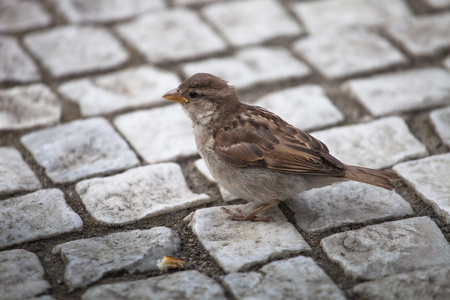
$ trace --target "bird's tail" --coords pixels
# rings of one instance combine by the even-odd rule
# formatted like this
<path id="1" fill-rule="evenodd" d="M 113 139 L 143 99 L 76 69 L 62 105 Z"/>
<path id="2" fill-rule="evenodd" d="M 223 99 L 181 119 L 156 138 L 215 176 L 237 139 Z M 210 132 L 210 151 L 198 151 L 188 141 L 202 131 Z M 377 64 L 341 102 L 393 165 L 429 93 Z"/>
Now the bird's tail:
<path id="1" fill-rule="evenodd" d="M 361 182 L 391 190 L 395 187 L 391 181 L 400 179 L 396 173 L 389 171 L 385 171 L 377 170 L 356 166 L 352 166 L 346 165 L 345 176 L 346 179 Z"/>

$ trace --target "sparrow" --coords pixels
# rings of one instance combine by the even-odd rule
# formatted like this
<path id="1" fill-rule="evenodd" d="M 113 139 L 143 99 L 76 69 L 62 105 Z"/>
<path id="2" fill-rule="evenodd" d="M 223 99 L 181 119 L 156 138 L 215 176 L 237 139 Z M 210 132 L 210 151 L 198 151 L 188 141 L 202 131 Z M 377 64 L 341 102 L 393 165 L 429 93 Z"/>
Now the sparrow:
<path id="1" fill-rule="evenodd" d="M 245 221 L 268 221 L 267 217 L 257 215 L 280 201 L 291 199 L 306 190 L 323 187 L 338 182 L 352 180 L 392 190 L 394 186 L 391 181 L 400 179 L 395 173 L 345 164 L 330 154 L 326 145 L 309 134 L 289 124 L 275 114 L 261 107 L 241 103 L 234 87 L 229 85 L 227 81 L 208 73 L 198 73 L 184 81 L 181 85 L 163 95 L 165 99 L 180 103 L 184 111 L 191 120 L 198 152 L 205 162 L 210 172 L 217 182 L 231 193 L 249 202 L 255 202 L 261 204 L 250 213 L 236 212 L 223 208 L 232 220 Z"/>

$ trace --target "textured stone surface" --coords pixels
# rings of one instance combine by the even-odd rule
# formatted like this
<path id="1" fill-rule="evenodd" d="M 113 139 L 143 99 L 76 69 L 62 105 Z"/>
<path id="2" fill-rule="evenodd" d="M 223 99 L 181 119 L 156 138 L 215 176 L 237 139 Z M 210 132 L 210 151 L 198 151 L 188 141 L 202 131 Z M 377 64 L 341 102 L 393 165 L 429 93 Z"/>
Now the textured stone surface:
<path id="1" fill-rule="evenodd" d="M 43 8 L 39 1 L 28 1 L 6 0 L 0 0 L 0 32 L 15 32 L 38 28 L 49 25 L 51 22 L 51 17 Z"/>
<path id="2" fill-rule="evenodd" d="M 446 263 L 450 260 L 450 245 L 435 223 L 428 217 L 417 217 L 408 219 L 369 226 L 361 229 L 339 233 L 323 239 L 321 244 L 327 256 L 341 267 L 348 276 L 365 280 L 376 279 L 385 276 Z"/>
<path id="3" fill-rule="evenodd" d="M 150 1 L 144 0 L 94 0 L 53 0 L 53 2 L 61 13 L 71 22 L 96 23 L 110 22 L 123 20 L 145 12 L 162 9 L 165 5 L 163 0 L 154 0 Z"/>
<path id="4" fill-rule="evenodd" d="M 204 194 L 196 194 L 190 191 L 186 183 L 179 165 L 174 163 L 163 163 L 133 169 L 118 175 L 104 178 L 96 178 L 87 180 L 80 182 L 76 185 L 76 191 L 80 196 L 87 210 L 97 221 L 105 223 L 120 224 L 136 221 L 146 217 L 150 217 L 206 203 L 211 201 L 208 195 Z"/>
<path id="5" fill-rule="evenodd" d="M 172 274 L 159 276 L 141 280 L 111 284 L 106 284 L 91 288 L 82 295 L 82 300 L 97 300 L 101 299 L 108 300 L 116 300 L 133 298 L 158 300 L 175 299 L 189 299 L 208 300 L 213 299 L 222 300 L 227 299 L 221 287 L 213 279 L 194 270 L 191 271 L 179 272 Z"/>
<path id="6" fill-rule="evenodd" d="M 221 1 L 219 0 L 175 0 L 173 1 L 174 5 L 186 5 L 201 4 L 214 2 Z"/>
<path id="7" fill-rule="evenodd" d="M 321 1 L 311 1 L 292 4 L 292 8 L 309 32 L 314 33 L 318 33 L 347 30 L 369 26 L 375 26 L 384 24 L 388 21 L 393 20 L 411 15 L 411 11 L 405 2 L 401 0 L 325 0 Z"/>
<path id="8" fill-rule="evenodd" d="M 443 63 L 446 68 L 450 70 L 450 54 L 444 61 Z"/>
<path id="9" fill-rule="evenodd" d="M 293 225 L 289 223 L 278 208 L 273 207 L 261 214 L 273 217 L 274 221 L 268 222 L 242 222 L 229 220 L 228 215 L 219 207 L 201 209 L 196 211 L 192 220 L 189 224 L 194 232 L 198 237 L 205 248 L 216 260 L 225 272 L 235 272 L 247 269 L 253 265 L 265 262 L 270 259 L 307 251 L 311 249 L 298 232 Z M 250 211 L 256 207 L 249 205 L 235 205 L 226 207 L 232 210 L 239 208 L 245 211 Z"/>
<path id="10" fill-rule="evenodd" d="M 36 192 L 15 198 L 0 201 L 0 248 L 6 247 L 28 241 L 31 241 L 54 236 L 68 232 L 81 231 L 83 224 L 81 219 L 67 204 L 61 191 L 57 189 L 50 189 L 48 190 L 40 190 Z"/>
<path id="11" fill-rule="evenodd" d="M 251 104 L 261 106 L 277 114 L 289 123 L 303 130 L 311 130 L 337 124 L 345 119 L 342 114 L 327 97 L 324 91 L 320 86 L 314 85 L 304 85 L 297 87 L 271 93 L 259 99 Z"/>
<path id="12" fill-rule="evenodd" d="M 46 86 L 42 84 L 31 85 L 6 89 L 0 89 L 0 130 L 13 130 L 24 129 L 37 126 L 54 124 L 59 121 L 61 114 L 61 105 L 55 94 Z"/>
<path id="13" fill-rule="evenodd" d="M 355 182 L 344 182 L 318 189 L 313 189 L 305 192 L 297 196 L 293 202 L 286 201 L 286 203 L 294 212 L 297 225 L 302 229 L 308 232 L 314 232 L 355 223 L 359 223 L 386 218 L 397 217 L 411 215 L 413 211 L 409 203 L 394 191 L 389 191 L 382 188 L 376 187 L 366 184 Z"/>
<path id="14" fill-rule="evenodd" d="M 448 279 L 450 276 L 450 265 L 447 264 L 416 271 L 393 275 L 374 281 L 360 284 L 355 286 L 352 291 L 358 298 L 365 299 L 393 299 L 401 297 L 402 299 L 419 300 L 446 299 L 450 293 L 450 282 Z"/>
<path id="15" fill-rule="evenodd" d="M 164 93 L 180 84 L 180 81 L 174 73 L 147 66 L 142 66 L 96 77 L 91 77 L 73 81 L 63 84 L 59 88 L 59 92 L 69 99 L 78 103 L 80 107 L 81 115 L 88 116 L 111 113 L 122 109 L 131 108 L 147 105 L 164 103 L 166 100 L 160 98 Z"/>
<path id="16" fill-rule="evenodd" d="M 384 39 L 377 35 L 366 31 L 356 31 L 336 34 L 322 34 L 312 35 L 295 43 L 293 47 L 294 51 L 305 57 L 322 75 L 328 78 L 333 79 L 345 77 L 387 68 L 396 65 L 402 64 L 406 62 L 406 58 L 395 48 Z"/>
<path id="17" fill-rule="evenodd" d="M 119 25 L 115 27 L 118 33 L 131 44 L 139 50 L 150 62 L 159 63 L 189 59 L 226 50 L 226 44 L 204 23 L 201 20 L 196 13 L 190 10 L 180 8 L 173 10 L 146 14 L 128 23 Z"/>
<path id="18" fill-rule="evenodd" d="M 65 266 L 64 278 L 67 285 L 72 289 L 79 287 L 84 287 L 100 279 L 108 273 L 120 271 L 126 271 L 132 274 L 158 269 L 157 265 L 157 261 L 166 255 L 175 256 L 179 250 L 180 244 L 180 240 L 177 233 L 170 229 L 165 227 L 155 227 L 149 230 L 137 230 L 115 233 L 105 236 L 67 242 L 59 245 L 53 249 L 54 254 L 60 252 L 66 267 Z"/>
<path id="19" fill-rule="evenodd" d="M 450 26 L 450 13 L 442 14 L 429 16 L 417 17 L 399 20 L 391 23 L 385 26 L 386 32 L 395 40 L 405 48 L 408 53 L 415 56 L 423 56 L 436 54 L 445 49 L 450 48 L 450 33 L 448 29 Z"/>
<path id="20" fill-rule="evenodd" d="M 212 4 L 204 8 L 202 11 L 205 16 L 227 39 L 232 45 L 238 47 L 263 42 L 267 40 L 281 36 L 294 36 L 299 35 L 302 31 L 299 26 L 289 15 L 280 4 L 273 0 L 249 0 L 239 2 L 237 1 Z"/>
<path id="21" fill-rule="evenodd" d="M 90 26 L 78 26 L 68 25 L 26 35 L 24 39 L 24 43 L 54 77 L 58 77 L 82 73 L 109 69 L 120 65 L 128 60 L 128 54 L 119 42 L 106 29 Z"/>
<path id="22" fill-rule="evenodd" d="M 447 145 L 450 145 L 450 107 L 446 107 L 448 108 L 444 108 L 432 111 L 430 114 L 430 119 L 442 141 Z"/>
<path id="23" fill-rule="evenodd" d="M 25 299 L 45 293 L 50 287 L 49 283 L 44 279 L 45 273 L 43 268 L 38 258 L 34 253 L 20 249 L 12 250 L 0 252 L 0 292 L 1 298 L 5 300 L 20 299 Z"/>
<path id="24" fill-rule="evenodd" d="M 450 168 L 450 153 L 445 154 L 436 155 L 414 161 L 407 162 L 394 166 L 394 170 L 402 176 L 417 192 L 422 197 L 425 202 L 432 206 L 436 213 L 448 224 L 450 224 L 450 203 L 449 199 L 450 191 L 450 182 L 448 179 L 448 171 Z"/>
<path id="25" fill-rule="evenodd" d="M 304 77 L 310 74 L 309 68 L 290 54 L 287 50 L 280 47 L 252 47 L 238 51 L 235 56 L 223 58 L 213 58 L 198 62 L 193 62 L 185 64 L 183 68 L 183 72 L 187 77 L 200 72 L 205 72 L 213 74 L 227 80 L 237 88 L 246 88 L 256 84 L 279 80 L 286 80 L 292 78 L 299 78 Z"/>
<path id="26" fill-rule="evenodd" d="M 439 9 L 446 8 L 450 7 L 450 0 L 424 0 L 424 1 L 427 5 L 433 9 Z"/>
<path id="27" fill-rule="evenodd" d="M 389 167 L 399 162 L 410 159 L 425 156 L 427 153 L 426 147 L 422 144 L 412 135 L 403 119 L 399 117 L 389 117 L 362 124 L 352 125 L 329 129 L 312 133 L 311 134 L 323 142 L 328 146 L 330 153 L 347 164 L 356 165 L 379 169 Z"/>
<path id="28" fill-rule="evenodd" d="M 368 78 L 351 80 L 345 86 L 349 93 L 351 94 L 369 110 L 372 115 L 377 116 L 413 110 L 424 109 L 443 104 L 450 103 L 450 91 L 449 87 L 450 77 L 450 73 L 442 69 L 434 68 L 423 68 L 425 69 L 412 70 L 400 72 L 373 76 Z"/>
<path id="29" fill-rule="evenodd" d="M 122 115 L 116 118 L 114 123 L 126 139 L 130 142 L 132 146 L 143 158 L 146 162 L 151 163 L 170 160 L 193 155 L 197 153 L 195 142 L 190 120 L 182 111 L 180 105 L 170 105 L 166 107 L 144 110 Z"/>
<path id="30" fill-rule="evenodd" d="M 273 262 L 262 267 L 258 272 L 240 273 L 233 273 L 226 275 L 223 279 L 224 284 L 229 288 L 236 299 L 305 299 L 346 299 L 343 292 L 337 287 L 320 267 L 310 258 L 298 256 L 299 257 Z"/>
<path id="31" fill-rule="evenodd" d="M 78 120 L 51 128 L 33 132 L 22 137 L 22 142 L 29 150 L 40 165 L 44 167 L 47 175 L 55 182 L 71 182 L 87 176 L 109 172 L 123 170 L 134 166 L 138 164 L 138 159 L 125 142 L 105 119 L 99 118 L 91 118 L 93 119 Z"/>
<path id="32" fill-rule="evenodd" d="M 30 168 L 24 161 L 20 153 L 15 148 L 7 147 L 0 147 L 0 195 L 23 191 L 27 191 L 39 189 L 42 186 Z"/>
<path id="33" fill-rule="evenodd" d="M 11 82 L 27 82 L 41 79 L 40 78 L 40 74 L 36 66 L 32 60 L 19 45 L 17 39 L 10 37 L 0 36 L 0 82 L 10 81 Z"/>

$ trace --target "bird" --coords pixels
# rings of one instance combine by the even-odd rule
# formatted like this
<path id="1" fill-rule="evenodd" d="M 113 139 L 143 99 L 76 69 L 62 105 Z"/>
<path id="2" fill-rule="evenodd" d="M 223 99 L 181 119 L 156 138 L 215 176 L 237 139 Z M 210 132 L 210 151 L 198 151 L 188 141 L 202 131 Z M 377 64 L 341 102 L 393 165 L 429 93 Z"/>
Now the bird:
<path id="1" fill-rule="evenodd" d="M 308 133 L 291 125 L 275 114 L 262 107 L 241 103 L 235 88 L 224 79 L 208 73 L 197 73 L 188 78 L 177 87 L 161 96 L 165 99 L 180 103 L 183 110 L 191 120 L 198 153 L 204 160 L 211 174 L 217 182 L 231 193 L 248 202 L 257 203 L 257 208 L 250 212 L 236 211 L 221 207 L 233 221 L 267 221 L 272 218 L 259 215 L 265 210 L 283 201 L 290 199 L 307 190 L 322 187 L 344 181 L 357 181 L 391 190 L 395 188 L 392 182 L 399 179 L 397 174 L 390 171 L 373 169 L 345 164 L 332 155 L 325 144 Z"/>

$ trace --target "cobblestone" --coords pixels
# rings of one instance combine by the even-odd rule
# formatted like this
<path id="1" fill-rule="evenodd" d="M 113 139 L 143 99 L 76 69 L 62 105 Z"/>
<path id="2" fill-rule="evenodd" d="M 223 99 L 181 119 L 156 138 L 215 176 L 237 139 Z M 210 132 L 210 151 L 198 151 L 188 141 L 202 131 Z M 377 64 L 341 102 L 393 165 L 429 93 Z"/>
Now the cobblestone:
<path id="1" fill-rule="evenodd" d="M 448 171 L 450 167 L 450 154 L 441 154 L 432 156 L 418 160 L 402 163 L 394 166 L 394 170 L 398 173 L 413 187 L 426 203 L 430 204 L 439 216 L 448 224 L 450 224 L 450 205 L 449 201 L 450 189 L 450 183 L 447 176 Z"/>
<path id="2" fill-rule="evenodd" d="M 192 229 L 208 252 L 213 256 L 225 272 L 235 272 L 244 270 L 254 265 L 266 262 L 267 260 L 311 250 L 309 246 L 298 232 L 293 225 L 289 223 L 278 208 L 273 207 L 268 210 L 270 216 L 274 218 L 275 222 L 238 222 L 227 219 L 228 215 L 219 207 L 212 207 L 210 208 L 200 209 L 196 211 L 192 220 L 189 225 Z M 240 205 L 226 206 L 232 210 L 238 208 L 246 211 L 251 211 L 251 204 L 249 205 Z"/>
<path id="3" fill-rule="evenodd" d="M 380 169 L 389 167 L 399 162 L 410 159 L 422 157 L 428 154 L 425 146 L 421 143 L 412 135 L 403 119 L 399 117 L 389 117 L 362 124 L 352 125 L 329 129 L 312 133 L 311 134 L 326 144 L 333 155 L 347 164 L 364 166 L 366 167 Z M 341 143 L 343 139 L 347 143 Z"/>
<path id="4" fill-rule="evenodd" d="M 435 9 L 439 9 L 446 8 L 450 7 L 450 0 L 425 0 L 425 2 L 430 8 Z"/>
<path id="5" fill-rule="evenodd" d="M 103 285 L 89 289 L 82 297 L 83 300 L 92 300 L 109 299 L 113 300 L 134 297 L 145 299 L 163 300 L 168 299 L 194 299 L 203 300 L 216 299 L 220 300 L 227 299 L 221 287 L 212 279 L 193 269 L 192 271 L 179 272 L 172 274 L 159 276 L 143 280 Z M 148 294 L 151 290 L 151 296 Z"/>
<path id="6" fill-rule="evenodd" d="M 0 290 L 1 298 L 5 300 L 20 299 L 25 299 L 45 293 L 50 289 L 50 285 L 44 278 L 45 272 L 38 258 L 34 253 L 21 249 L 13 250 L 0 252 Z"/>
<path id="7" fill-rule="evenodd" d="M 450 13 L 432 16 L 418 17 L 399 20 L 391 23 L 385 26 L 385 30 L 391 37 L 404 47 L 407 52 L 415 56 L 424 56 L 437 54 L 444 49 L 450 49 L 450 34 L 448 29 L 450 26 Z"/>
<path id="8" fill-rule="evenodd" d="M 61 191 L 57 189 L 49 189 L 47 190 L 40 190 L 33 193 L 18 197 L 0 201 L 0 249 L 25 242 L 46 238 L 70 232 L 82 231 L 83 223 L 81 219 L 67 204 Z"/>
<path id="9" fill-rule="evenodd" d="M 79 104 L 82 116 L 89 116 L 102 114 L 106 114 L 125 109 L 137 107 L 145 105 L 155 105 L 165 103 L 165 100 L 161 98 L 162 94 L 180 84 L 180 81 L 174 73 L 165 71 L 148 66 L 140 66 L 109 74 L 96 77 L 91 77 L 72 81 L 61 85 L 58 90 L 63 95 L 69 99 Z"/>
<path id="10" fill-rule="evenodd" d="M 90 26 L 80 26 L 68 25 L 29 34 L 25 36 L 24 43 L 54 77 L 58 77 L 83 73 L 110 69 L 119 66 L 128 60 L 129 56 L 118 40 L 113 37 L 106 29 Z"/>
<path id="11" fill-rule="evenodd" d="M 142 16 L 126 24 L 122 24 L 115 27 L 118 33 L 126 40 L 135 47 L 152 63 L 160 63 L 197 58 L 203 55 L 211 54 L 224 51 L 227 45 L 200 19 L 196 13 L 190 10 L 180 8 L 174 10 L 155 13 L 150 13 Z"/>
<path id="12" fill-rule="evenodd" d="M 81 240 L 77 240 L 58 245 L 53 251 L 55 254 L 60 252 L 65 265 L 64 280 L 71 290 L 80 287 L 84 287 L 100 279 L 108 273 L 116 271 L 125 270 L 130 273 L 140 273 L 152 270 L 158 270 L 157 261 L 166 255 L 175 256 L 179 250 L 180 246 L 180 240 L 177 233 L 166 227 L 156 227 L 149 230 L 137 230 L 115 233 L 102 237 L 97 237 Z"/>
<path id="13" fill-rule="evenodd" d="M 344 182 L 318 189 L 313 189 L 305 192 L 296 197 L 293 202 L 285 202 L 295 214 L 295 220 L 297 225 L 303 230 L 309 232 L 316 232 L 351 224 L 402 216 L 411 215 L 413 211 L 409 203 L 394 191 L 388 191 L 384 189 L 357 182 Z"/>
<path id="14" fill-rule="evenodd" d="M 435 110 L 430 113 L 430 117 L 431 121 L 435 128 L 443 143 L 449 146 L 450 146 L 450 108 L 444 108 L 436 110 Z"/>
<path id="15" fill-rule="evenodd" d="M 361 30 L 361 31 L 348 32 L 336 34 L 322 34 L 312 35 L 306 38 L 301 39 L 293 45 L 293 50 L 303 56 L 324 76 L 331 79 L 337 79 L 383 69 L 405 63 L 406 59 L 403 55 L 385 40 L 376 34 Z"/>
<path id="16" fill-rule="evenodd" d="M 321 1 L 317 1 L 297 3 L 292 4 L 292 8 L 298 17 L 302 21 L 309 32 L 314 33 L 319 33 L 349 30 L 357 28 L 363 28 L 367 26 L 374 26 L 381 25 L 388 21 L 405 17 L 411 15 L 411 11 L 403 0 L 381 0 L 377 1 L 353 0 L 325 0 Z"/>
<path id="17" fill-rule="evenodd" d="M 80 23 L 100 23 L 118 21 L 126 19 L 148 11 L 159 10 L 165 7 L 164 0 L 154 0 L 150 1 L 142 0 L 114 0 L 116 1 L 100 0 L 95 1 L 87 0 L 52 0 L 57 9 L 71 22 Z"/>
<path id="18" fill-rule="evenodd" d="M 41 184 L 28 165 L 24 161 L 19 151 L 14 148 L 8 147 L 0 147 L 0 195 L 9 194 L 21 191 L 32 191 L 41 188 Z"/>
<path id="19" fill-rule="evenodd" d="M 53 182 L 71 182 L 91 175 L 123 170 L 138 165 L 138 159 L 125 142 L 120 137 L 106 120 L 102 118 L 94 118 L 90 119 L 74 121 L 51 128 L 33 132 L 22 137 L 22 142 L 29 150 L 40 165 L 44 167 L 47 175 Z"/>
<path id="20" fill-rule="evenodd" d="M 95 178 L 79 182 L 76 186 L 76 190 L 89 213 L 99 222 L 111 224 L 120 224 L 132 222 L 145 218 L 162 214 L 206 203 L 211 202 L 210 198 L 205 194 L 196 194 L 191 192 L 186 183 L 179 165 L 174 163 L 163 163 L 131 169 L 119 175 L 103 178 Z"/>
<path id="21" fill-rule="evenodd" d="M 401 112 L 430 108 L 434 106 L 450 103 L 450 90 L 447 83 L 450 82 L 450 73 L 444 70 L 436 68 L 426 68 L 373 76 L 368 78 L 351 80 L 346 85 L 347 91 L 351 94 L 369 110 L 372 115 L 377 116 Z"/>
<path id="22" fill-rule="evenodd" d="M 16 38 L 0 36 L 0 82 L 29 82 L 41 79 L 38 69 L 32 60 L 24 51 L 20 46 Z"/>
<path id="23" fill-rule="evenodd" d="M 146 162 L 152 163 L 177 159 L 177 158 L 195 155 L 197 151 L 189 118 L 184 114 L 179 106 L 171 105 L 170 106 L 148 110 L 143 110 L 119 116 L 115 119 L 114 124 L 125 137 L 130 142 L 132 146 Z"/>
<path id="24" fill-rule="evenodd" d="M 43 8 L 40 2 L 34 1 L 0 0 L 0 32 L 7 32 L 9 33 L 23 31 L 47 26 L 52 22 L 52 18 Z"/>
<path id="25" fill-rule="evenodd" d="M 339 233 L 323 239 L 320 243 L 329 259 L 338 264 L 348 276 L 365 280 L 377 279 L 385 276 L 437 265 L 447 263 L 450 258 L 450 245 L 434 222 L 427 216 L 408 219 L 369 226 L 361 229 Z"/>
<path id="26" fill-rule="evenodd" d="M 205 16 L 227 39 L 232 45 L 236 47 L 249 45 L 263 42 L 277 37 L 290 36 L 297 36 L 303 32 L 299 25 L 290 17 L 280 4 L 273 0 L 249 0 L 240 2 L 236 1 L 213 4 L 205 7 L 202 11 Z"/>
<path id="27" fill-rule="evenodd" d="M 300 256 L 295 258 L 273 262 L 262 267 L 259 272 L 239 273 L 233 273 L 226 275 L 223 279 L 224 284 L 229 288 L 236 299 L 307 299 L 346 299 L 344 295 L 319 266 L 310 258 Z"/>
<path id="28" fill-rule="evenodd" d="M 444 60 L 444 66 L 448 69 L 450 70 L 450 56 L 446 56 L 448 57 Z"/>
<path id="29" fill-rule="evenodd" d="M 61 105 L 55 94 L 45 85 L 39 83 L 27 86 L 0 90 L 0 130 L 17 130 L 30 128 L 45 125 L 51 125 L 59 121 L 61 114 Z"/>
<path id="30" fill-rule="evenodd" d="M 276 80 L 286 80 L 292 78 L 302 78 L 308 76 L 310 72 L 309 68 L 303 63 L 290 54 L 286 49 L 279 47 L 251 47 L 238 51 L 234 57 L 216 58 L 208 59 L 203 61 L 188 63 L 183 66 L 183 72 L 187 77 L 200 72 L 207 72 L 218 76 L 227 80 L 237 88 L 247 88 L 253 85 Z"/>

